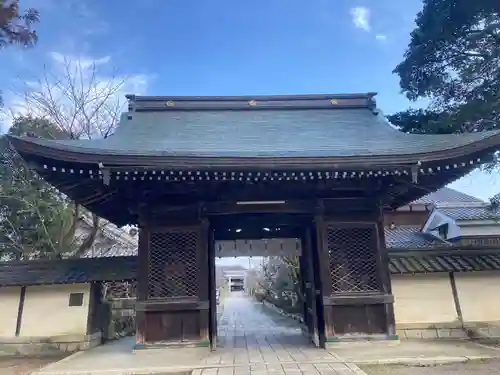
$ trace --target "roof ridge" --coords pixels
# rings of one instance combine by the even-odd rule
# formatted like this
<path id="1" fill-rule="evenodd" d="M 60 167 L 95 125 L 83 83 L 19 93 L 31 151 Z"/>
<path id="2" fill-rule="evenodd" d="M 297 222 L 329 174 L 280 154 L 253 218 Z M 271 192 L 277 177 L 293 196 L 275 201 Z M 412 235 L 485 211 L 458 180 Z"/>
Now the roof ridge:
<path id="1" fill-rule="evenodd" d="M 125 95 L 126 99 L 133 101 L 163 101 L 167 100 L 188 101 L 238 101 L 259 100 L 279 101 L 298 100 L 313 100 L 324 99 L 328 100 L 333 99 L 347 99 L 372 98 L 378 94 L 375 92 L 368 92 L 366 93 L 339 93 L 335 94 L 331 93 L 317 94 L 295 94 L 273 95 L 247 95 L 225 96 L 210 95 L 206 96 L 194 96 L 182 95 L 162 96 L 129 94 Z"/>
<path id="2" fill-rule="evenodd" d="M 128 119 L 132 119 L 132 113 L 136 112 L 153 111 L 151 112 L 163 111 L 194 110 L 198 111 L 207 110 L 218 110 L 222 111 L 227 110 L 258 110 L 281 109 L 293 110 L 316 109 L 334 109 L 357 108 L 365 108 L 374 111 L 376 106 L 374 97 L 376 93 L 355 93 L 351 94 L 321 94 L 299 95 L 270 95 L 238 96 L 145 96 L 127 95 L 128 105 Z"/>

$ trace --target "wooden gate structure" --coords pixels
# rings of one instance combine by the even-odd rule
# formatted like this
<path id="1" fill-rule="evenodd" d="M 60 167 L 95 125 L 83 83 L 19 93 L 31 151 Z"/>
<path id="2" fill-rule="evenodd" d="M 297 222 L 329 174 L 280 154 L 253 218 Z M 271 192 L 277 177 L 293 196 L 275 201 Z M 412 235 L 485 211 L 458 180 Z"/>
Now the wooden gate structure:
<path id="1" fill-rule="evenodd" d="M 279 228 L 280 236 L 300 238 L 303 245 L 301 260 L 306 294 L 306 319 L 312 339 L 317 345 L 355 337 L 395 338 L 393 303 L 382 221 L 383 213 L 412 201 L 464 175 L 486 161 L 499 148 L 500 135 L 497 131 L 457 135 L 422 135 L 402 133 L 390 126 L 375 105 L 374 94 L 233 97 L 173 97 L 129 96 L 129 107 L 112 137 L 98 140 L 49 140 L 9 136 L 11 144 L 39 175 L 69 197 L 98 215 L 118 225 L 139 225 L 139 259 L 136 344 L 140 347 L 160 345 L 208 346 L 215 338 L 213 279 L 214 275 L 214 238 L 238 238 L 236 227 L 245 228 L 245 238 L 266 238 L 269 228 Z"/>

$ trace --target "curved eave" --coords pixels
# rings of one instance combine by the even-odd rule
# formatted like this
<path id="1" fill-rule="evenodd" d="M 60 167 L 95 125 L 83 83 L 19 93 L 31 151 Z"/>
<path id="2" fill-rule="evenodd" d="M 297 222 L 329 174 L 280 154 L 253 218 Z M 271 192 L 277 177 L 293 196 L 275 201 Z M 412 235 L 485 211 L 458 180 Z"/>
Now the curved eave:
<path id="1" fill-rule="evenodd" d="M 119 154 L 100 149 L 95 149 L 72 146 L 57 143 L 53 143 L 35 138 L 8 136 L 9 141 L 19 153 L 25 156 L 36 156 L 70 163 L 89 164 L 102 163 L 106 165 L 120 166 L 165 167 L 174 169 L 199 168 L 209 169 L 222 168 L 244 168 L 250 166 L 254 169 L 278 168 L 291 169 L 297 169 L 306 166 L 319 169 L 341 167 L 356 169 L 371 167 L 409 165 L 421 162 L 431 162 L 454 159 L 477 153 L 494 151 L 500 144 L 500 132 L 494 132 L 491 136 L 459 146 L 445 149 L 435 152 L 426 152 L 411 154 L 345 156 L 302 157 L 298 156 L 254 156 L 250 157 L 228 156 L 179 156 L 151 154 L 135 155 L 124 152 Z"/>

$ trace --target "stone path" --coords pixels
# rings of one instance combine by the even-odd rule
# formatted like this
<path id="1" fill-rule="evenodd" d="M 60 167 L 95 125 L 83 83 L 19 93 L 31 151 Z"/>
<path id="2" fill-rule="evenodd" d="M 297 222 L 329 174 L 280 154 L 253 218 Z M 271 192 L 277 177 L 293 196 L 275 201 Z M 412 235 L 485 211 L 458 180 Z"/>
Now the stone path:
<path id="1" fill-rule="evenodd" d="M 225 301 L 223 311 L 219 320 L 218 333 L 219 337 L 217 350 L 204 359 L 203 363 L 209 365 L 221 365 L 225 367 L 197 370 L 198 375 L 263 375 L 270 374 L 274 375 L 287 374 L 297 375 L 302 374 L 307 375 L 320 374 L 324 375 L 345 374 L 365 374 L 355 364 L 344 364 L 338 356 L 325 350 L 315 347 L 303 334 L 298 322 L 283 316 L 252 299 L 238 293 L 234 293 Z"/>
<path id="2" fill-rule="evenodd" d="M 84 374 L 89 375 L 148 374 L 178 372 L 189 373 L 188 369 L 194 369 L 192 375 L 341 375 L 366 374 L 353 364 L 346 364 L 333 353 L 314 347 L 302 333 L 298 322 L 284 316 L 256 301 L 241 294 L 234 293 L 225 300 L 219 319 L 219 332 L 218 349 L 214 352 L 209 352 L 205 349 L 166 349 L 132 353 L 133 337 L 127 338 L 71 356 L 60 362 L 51 365 L 36 373 L 40 375 Z"/>

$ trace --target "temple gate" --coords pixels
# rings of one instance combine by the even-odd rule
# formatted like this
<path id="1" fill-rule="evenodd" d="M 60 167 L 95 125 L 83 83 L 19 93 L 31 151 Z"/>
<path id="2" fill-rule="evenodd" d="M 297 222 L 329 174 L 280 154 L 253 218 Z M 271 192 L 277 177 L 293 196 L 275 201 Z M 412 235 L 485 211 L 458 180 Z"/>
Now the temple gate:
<path id="1" fill-rule="evenodd" d="M 305 298 L 304 316 L 312 343 L 321 347 L 333 341 L 359 339 L 395 339 L 393 303 L 383 228 L 383 214 L 439 188 L 469 172 L 485 161 L 499 148 L 500 135 L 498 131 L 457 135 L 422 135 L 402 133 L 391 127 L 375 105 L 374 94 L 370 94 L 239 97 L 149 97 L 129 96 L 129 111 L 123 115 L 114 135 L 104 140 L 49 141 L 30 137 L 9 137 L 13 146 L 37 173 L 76 202 L 118 225 L 135 224 L 139 226 L 139 256 L 137 311 L 137 347 L 168 346 L 216 346 L 215 281 L 216 241 L 236 239 L 298 238 L 301 243 L 300 267 Z"/>

